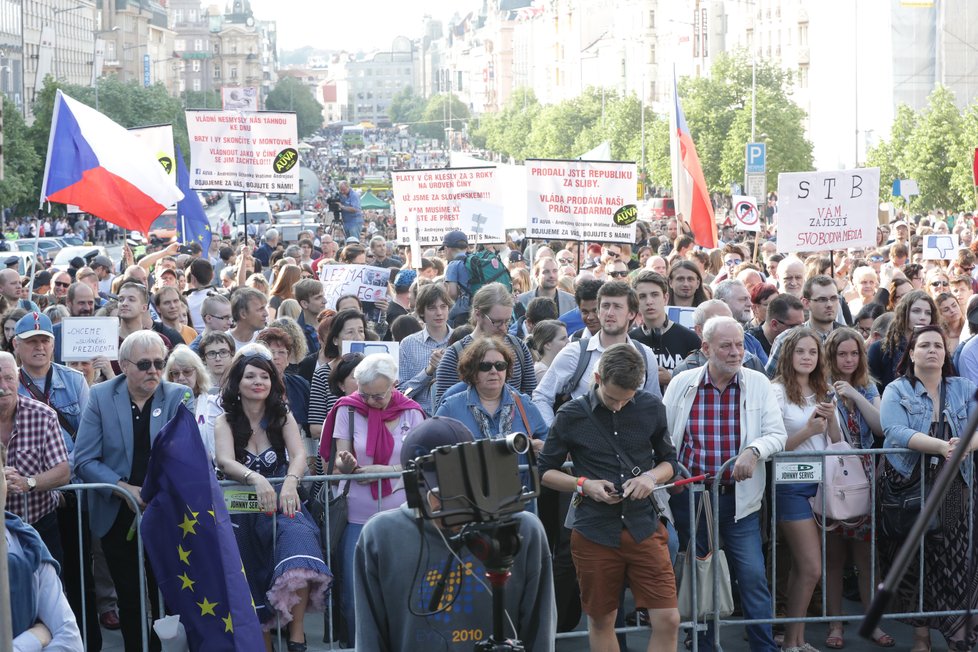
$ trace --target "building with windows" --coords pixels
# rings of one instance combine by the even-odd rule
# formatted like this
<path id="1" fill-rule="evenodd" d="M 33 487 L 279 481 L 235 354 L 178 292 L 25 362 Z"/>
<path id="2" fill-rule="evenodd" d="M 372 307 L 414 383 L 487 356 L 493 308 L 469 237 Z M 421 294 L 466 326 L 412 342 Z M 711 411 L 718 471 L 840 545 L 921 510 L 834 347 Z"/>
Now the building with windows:
<path id="1" fill-rule="evenodd" d="M 355 123 L 367 121 L 379 126 L 390 125 L 389 111 L 392 98 L 405 87 L 414 86 L 416 78 L 416 67 L 419 62 L 414 44 L 409 38 L 399 37 L 393 41 L 389 50 L 353 55 L 342 53 L 337 59 L 335 66 L 331 68 L 332 80 L 329 84 L 331 97 L 335 95 L 335 101 L 345 106 L 345 111 L 340 111 L 341 119 Z M 323 94 L 328 117 L 336 117 L 336 111 L 331 109 Z"/>
<path id="2" fill-rule="evenodd" d="M 22 113 L 25 109 L 24 90 L 24 80 L 23 31 L 22 24 L 23 4 L 22 0 L 0 0 L 0 93 L 14 104 Z"/>
<path id="3" fill-rule="evenodd" d="M 101 26 L 98 37 L 105 41 L 103 75 L 116 74 L 122 82 L 134 81 L 145 86 L 161 83 L 172 93 L 176 93 L 176 77 L 179 63 L 174 56 L 174 32 L 170 29 L 167 7 L 157 0 L 102 0 L 100 4 Z"/>

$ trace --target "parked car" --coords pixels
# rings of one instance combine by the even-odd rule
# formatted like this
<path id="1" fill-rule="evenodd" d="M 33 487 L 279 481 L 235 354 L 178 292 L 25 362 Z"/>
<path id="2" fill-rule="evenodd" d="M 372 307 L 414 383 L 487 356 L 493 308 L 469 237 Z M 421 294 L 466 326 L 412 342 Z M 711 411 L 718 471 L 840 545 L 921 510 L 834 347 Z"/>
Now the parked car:
<path id="1" fill-rule="evenodd" d="M 676 215 L 674 200 L 671 198 L 652 198 L 648 200 L 649 204 L 649 217 L 652 219 L 659 219 L 673 217 Z"/>
<path id="2" fill-rule="evenodd" d="M 30 274 L 34 266 L 35 255 L 33 251 L 10 251 L 8 252 L 0 252 L 0 260 L 5 260 L 12 256 L 19 258 L 18 268 L 18 272 L 22 277 Z M 44 265 L 39 261 L 37 269 L 44 269 Z"/>
<path id="3" fill-rule="evenodd" d="M 40 257 L 44 260 L 51 260 L 62 249 L 64 245 L 59 238 L 49 237 L 34 239 L 27 238 L 14 241 L 19 251 L 23 251 L 40 252 Z"/>
<path id="4" fill-rule="evenodd" d="M 91 261 L 95 256 L 100 255 L 109 256 L 105 247 L 92 245 L 77 246 L 65 247 L 56 255 L 52 263 L 51 267 L 60 271 L 68 269 L 73 258 L 78 257 L 84 259 L 86 263 Z"/>
<path id="5" fill-rule="evenodd" d="M 151 225 L 148 234 L 150 243 L 169 243 L 175 240 L 177 233 L 176 211 L 171 209 L 163 212 Z"/>

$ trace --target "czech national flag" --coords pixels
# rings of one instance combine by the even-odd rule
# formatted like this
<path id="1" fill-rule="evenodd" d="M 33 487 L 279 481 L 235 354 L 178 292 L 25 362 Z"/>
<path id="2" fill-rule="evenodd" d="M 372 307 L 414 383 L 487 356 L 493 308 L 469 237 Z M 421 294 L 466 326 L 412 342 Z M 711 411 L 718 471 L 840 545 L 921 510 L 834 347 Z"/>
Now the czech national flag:
<path id="1" fill-rule="evenodd" d="M 42 200 L 78 206 L 81 210 L 127 229 L 147 233 L 153 221 L 169 206 L 183 198 L 183 194 L 167 175 L 154 153 L 134 135 L 99 112 L 69 97 L 58 90 L 53 111 L 48 151 L 41 193 Z"/>
<path id="2" fill-rule="evenodd" d="M 673 186 L 677 209 L 688 222 L 692 230 L 695 242 L 703 248 L 717 248 L 717 231 L 713 208 L 698 155 L 689 131 L 676 89 L 676 81 L 674 73 L 674 109 L 671 122 L 673 130 L 671 141 L 673 164 Z"/>

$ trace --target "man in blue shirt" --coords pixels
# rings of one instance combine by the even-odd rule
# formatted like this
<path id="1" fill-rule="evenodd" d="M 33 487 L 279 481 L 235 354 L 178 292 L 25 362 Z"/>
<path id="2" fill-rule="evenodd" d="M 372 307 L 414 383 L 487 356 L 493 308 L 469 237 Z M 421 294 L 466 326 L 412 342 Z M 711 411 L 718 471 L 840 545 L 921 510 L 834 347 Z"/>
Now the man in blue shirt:
<path id="1" fill-rule="evenodd" d="M 342 214 L 344 230 L 347 238 L 351 237 L 355 237 L 359 239 L 364 223 L 363 213 L 361 208 L 359 195 L 355 190 L 351 189 L 349 185 L 345 180 L 339 183 L 340 207 Z"/>

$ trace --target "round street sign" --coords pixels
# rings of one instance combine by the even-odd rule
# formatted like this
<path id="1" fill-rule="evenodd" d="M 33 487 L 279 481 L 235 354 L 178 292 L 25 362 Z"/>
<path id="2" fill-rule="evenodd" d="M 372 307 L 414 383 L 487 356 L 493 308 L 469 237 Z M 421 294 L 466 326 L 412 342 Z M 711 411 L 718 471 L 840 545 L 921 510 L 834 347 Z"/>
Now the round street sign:
<path id="1" fill-rule="evenodd" d="M 735 205 L 734 210 L 736 216 L 741 225 L 748 227 L 757 224 L 758 220 L 758 211 L 755 205 L 749 201 L 740 201 Z"/>

